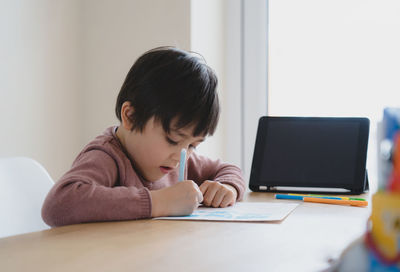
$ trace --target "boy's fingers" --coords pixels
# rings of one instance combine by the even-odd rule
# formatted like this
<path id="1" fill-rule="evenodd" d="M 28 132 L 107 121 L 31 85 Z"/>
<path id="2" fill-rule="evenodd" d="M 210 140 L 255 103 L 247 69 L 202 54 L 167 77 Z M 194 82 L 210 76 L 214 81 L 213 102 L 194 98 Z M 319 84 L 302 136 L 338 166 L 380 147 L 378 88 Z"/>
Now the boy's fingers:
<path id="1" fill-rule="evenodd" d="M 207 181 L 206 181 L 202 183 L 199 187 L 202 194 L 204 195 L 208 188 L 210 183 Z"/>
<path id="2" fill-rule="evenodd" d="M 201 190 L 200 189 L 199 187 L 197 190 L 198 194 L 197 199 L 198 197 L 198 203 L 204 202 L 203 201 L 203 194 Z"/>
<path id="3" fill-rule="evenodd" d="M 218 184 L 210 184 L 207 189 L 204 195 L 204 198 L 203 203 L 208 206 L 211 206 L 212 203 L 216 193 L 217 193 L 219 186 L 216 185 Z"/>
<path id="4" fill-rule="evenodd" d="M 216 208 L 220 206 L 223 200 L 225 195 L 226 195 L 226 191 L 221 188 L 221 189 L 218 190 L 215 195 L 212 201 L 212 206 Z"/>
<path id="5" fill-rule="evenodd" d="M 232 198 L 227 194 L 226 194 L 223 199 L 220 205 L 220 207 L 224 208 L 228 206 L 230 206 L 228 205 L 232 202 Z"/>

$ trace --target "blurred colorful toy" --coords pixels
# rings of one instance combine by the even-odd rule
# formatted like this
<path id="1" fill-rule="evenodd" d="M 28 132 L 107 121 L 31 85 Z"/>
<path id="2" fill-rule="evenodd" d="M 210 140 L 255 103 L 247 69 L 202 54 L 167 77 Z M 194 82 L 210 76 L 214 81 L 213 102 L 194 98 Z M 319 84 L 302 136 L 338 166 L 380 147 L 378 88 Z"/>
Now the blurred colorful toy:
<path id="1" fill-rule="evenodd" d="M 377 261 L 386 266 L 396 266 L 400 268 L 400 130 L 394 135 L 392 159 L 392 168 L 386 188 L 384 190 L 380 190 L 372 197 L 372 211 L 370 219 L 371 225 L 366 235 L 366 243 L 368 247 L 372 252 Z M 373 262 L 373 267 L 379 265 L 377 262 Z"/>
<path id="2" fill-rule="evenodd" d="M 400 108 L 388 108 L 384 110 L 384 114 L 381 138 L 379 145 L 380 158 L 378 170 L 379 172 L 379 186 L 378 190 L 372 197 L 372 211 L 368 223 L 367 231 L 363 238 L 361 238 L 352 243 L 343 253 L 334 271 L 359 271 L 382 272 L 389 272 L 400 271 Z"/>
<path id="3" fill-rule="evenodd" d="M 371 262 L 370 271 L 380 271 L 384 267 L 392 267 L 400 272 L 400 109 L 395 109 L 385 109 L 384 114 L 384 128 L 386 132 L 384 141 L 388 142 L 390 147 L 390 154 L 383 154 L 387 161 L 386 169 L 390 170 L 386 174 L 386 182 L 382 182 L 378 192 L 373 195 L 372 200 L 372 210 L 369 228 L 365 237 L 366 244 L 372 255 Z M 381 150 L 381 154 L 388 151 L 386 150 Z"/>

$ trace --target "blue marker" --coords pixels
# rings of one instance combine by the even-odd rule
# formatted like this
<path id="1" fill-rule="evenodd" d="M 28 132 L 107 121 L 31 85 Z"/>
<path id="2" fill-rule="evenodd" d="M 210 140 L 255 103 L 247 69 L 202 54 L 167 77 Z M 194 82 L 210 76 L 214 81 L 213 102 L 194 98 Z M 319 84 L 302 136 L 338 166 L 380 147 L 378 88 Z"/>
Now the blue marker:
<path id="1" fill-rule="evenodd" d="M 286 199 L 299 200 L 303 200 L 304 197 L 312 198 L 329 199 L 339 200 L 343 200 L 343 198 L 339 197 L 322 196 L 318 195 L 309 195 L 291 194 L 276 194 L 275 197 L 277 199 Z"/>
<path id="2" fill-rule="evenodd" d="M 275 194 L 275 198 L 278 199 L 284 199 L 299 200 L 303 200 L 303 196 L 293 195 L 277 194 Z"/>
<path id="3" fill-rule="evenodd" d="M 186 160 L 186 149 L 182 149 L 181 152 L 180 161 L 179 176 L 179 180 L 177 181 L 183 181 L 184 179 L 185 164 Z"/>

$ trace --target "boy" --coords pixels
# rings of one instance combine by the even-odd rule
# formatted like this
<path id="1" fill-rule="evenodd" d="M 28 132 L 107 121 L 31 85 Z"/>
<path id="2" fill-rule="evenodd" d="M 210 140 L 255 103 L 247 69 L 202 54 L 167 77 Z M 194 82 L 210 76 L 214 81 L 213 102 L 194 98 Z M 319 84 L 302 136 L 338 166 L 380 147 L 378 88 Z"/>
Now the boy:
<path id="1" fill-rule="evenodd" d="M 201 59 L 185 51 L 170 47 L 163 47 L 148 51 L 137 60 L 129 71 L 118 96 L 116 106 L 116 114 L 121 123 L 118 127 L 109 128 L 85 147 L 74 161 L 72 167 L 54 186 L 49 193 L 42 207 L 42 217 L 49 226 L 57 226 L 88 222 L 137 219 L 173 215 L 188 215 L 202 203 L 207 206 L 224 207 L 231 205 L 242 198 L 245 186 L 240 169 L 235 166 L 206 158 L 195 153 L 194 149 L 209 135 L 213 135 L 218 122 L 220 107 L 216 90 L 217 79 L 214 73 Z M 187 149 L 187 160 L 184 181 L 178 182 L 178 167 L 181 149 Z"/>

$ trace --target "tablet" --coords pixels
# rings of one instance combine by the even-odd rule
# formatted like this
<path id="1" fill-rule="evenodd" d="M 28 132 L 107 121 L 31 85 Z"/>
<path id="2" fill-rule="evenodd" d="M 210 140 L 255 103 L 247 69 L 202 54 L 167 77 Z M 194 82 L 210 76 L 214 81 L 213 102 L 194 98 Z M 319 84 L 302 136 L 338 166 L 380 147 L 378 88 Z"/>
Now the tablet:
<path id="1" fill-rule="evenodd" d="M 368 187 L 366 167 L 367 148 L 369 133 L 369 122 L 368 118 L 326 117 L 268 117 L 261 117 L 259 121 L 250 177 L 249 186 L 252 191 L 284 191 L 362 194 Z"/>

